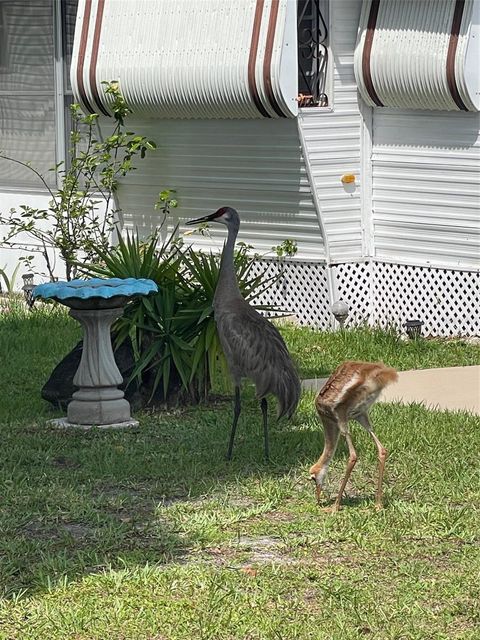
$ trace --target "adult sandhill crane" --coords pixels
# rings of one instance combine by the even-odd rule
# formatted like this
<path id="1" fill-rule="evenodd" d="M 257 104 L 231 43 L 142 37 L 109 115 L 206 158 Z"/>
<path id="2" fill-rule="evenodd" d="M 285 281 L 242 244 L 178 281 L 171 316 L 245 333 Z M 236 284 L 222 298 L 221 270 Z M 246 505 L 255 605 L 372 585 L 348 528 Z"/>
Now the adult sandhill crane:
<path id="1" fill-rule="evenodd" d="M 227 240 L 223 248 L 218 281 L 214 296 L 214 316 L 219 337 L 235 387 L 234 414 L 227 455 L 227 459 L 231 459 L 236 429 L 241 409 L 240 392 L 241 379 L 245 377 L 250 379 L 254 382 L 263 417 L 264 443 L 265 458 L 269 459 L 269 446 L 266 396 L 272 394 L 278 398 L 278 419 L 285 415 L 290 418 L 297 406 L 300 397 L 301 387 L 299 378 L 281 334 L 276 328 L 245 301 L 239 289 L 234 264 L 234 247 L 240 224 L 240 219 L 237 211 L 230 207 L 222 207 L 212 214 L 189 221 L 185 224 L 192 225 L 207 222 L 215 222 L 225 225 L 228 230 Z"/>
<path id="2" fill-rule="evenodd" d="M 336 369 L 316 396 L 315 405 L 324 427 L 324 447 L 321 457 L 310 469 L 310 477 L 315 482 L 317 499 L 319 501 L 330 462 L 335 452 L 340 434 L 344 435 L 349 451 L 349 457 L 345 473 L 337 496 L 333 506 L 325 510 L 338 511 L 346 484 L 357 460 L 357 455 L 349 432 L 348 423 L 349 419 L 353 419 L 360 423 L 372 437 L 377 447 L 379 463 L 376 502 L 377 509 L 382 508 L 382 483 L 387 452 L 373 431 L 368 414 L 369 409 L 377 399 L 384 387 L 398 380 L 397 372 L 381 363 L 346 361 Z"/>

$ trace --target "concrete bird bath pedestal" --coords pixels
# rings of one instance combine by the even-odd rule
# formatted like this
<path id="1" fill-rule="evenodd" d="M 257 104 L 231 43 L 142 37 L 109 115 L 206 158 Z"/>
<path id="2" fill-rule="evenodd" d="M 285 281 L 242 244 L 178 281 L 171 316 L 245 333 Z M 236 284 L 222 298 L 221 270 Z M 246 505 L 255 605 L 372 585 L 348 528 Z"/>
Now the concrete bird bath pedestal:
<path id="1" fill-rule="evenodd" d="M 145 296 L 158 290 L 157 285 L 151 280 L 130 278 L 126 279 L 114 278 L 108 279 L 95 278 L 87 280 L 76 280 L 43 284 L 36 287 L 33 293 L 34 298 L 52 299 L 69 307 L 71 316 L 80 322 L 84 330 L 83 347 L 80 364 L 73 380 L 74 385 L 79 387 L 72 397 L 67 409 L 67 418 L 51 421 L 61 426 L 76 426 L 84 429 L 93 426 L 105 428 L 116 428 L 137 426 L 138 422 L 131 417 L 130 404 L 124 397 L 124 392 L 117 387 L 124 381 L 115 361 L 111 341 L 110 329 L 113 322 L 123 314 L 124 308 L 129 301 L 138 296 Z"/>

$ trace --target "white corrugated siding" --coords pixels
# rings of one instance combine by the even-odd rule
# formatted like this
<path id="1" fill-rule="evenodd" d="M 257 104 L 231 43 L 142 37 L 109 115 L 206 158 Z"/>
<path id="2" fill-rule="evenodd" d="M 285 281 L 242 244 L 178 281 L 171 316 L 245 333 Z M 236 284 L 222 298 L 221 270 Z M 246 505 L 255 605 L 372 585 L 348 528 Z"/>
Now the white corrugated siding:
<path id="1" fill-rule="evenodd" d="M 373 216 L 376 257 L 416 264 L 480 268 L 480 238 L 480 115 L 467 113 L 431 113 L 374 109 L 373 164 Z"/>
<path id="2" fill-rule="evenodd" d="M 138 169 L 123 180 L 118 195 L 127 228 L 138 227 L 143 234 L 148 234 L 158 223 L 161 215 L 152 208 L 159 191 L 165 188 L 176 188 L 180 206 L 174 212 L 174 219 L 182 221 L 211 212 L 224 205 L 229 205 L 238 209 L 242 220 L 239 239 L 254 246 L 259 253 L 264 253 L 287 238 L 296 240 L 299 248 L 297 257 L 314 261 L 324 259 L 325 255 L 318 219 L 301 153 L 296 120 L 230 120 L 212 121 L 204 120 L 176 121 L 130 120 L 128 127 L 157 141 L 159 150 L 138 164 Z M 225 237 L 224 229 L 211 224 L 212 238 L 198 236 L 197 246 L 221 248 Z"/>
<path id="3" fill-rule="evenodd" d="M 329 259 L 333 261 L 356 260 L 363 256 L 360 192 L 360 117 L 353 68 L 353 56 L 361 4 L 359 0 L 347 0 L 340 3 L 332 3 L 330 32 L 332 55 L 329 63 L 333 65 L 333 112 L 326 109 L 303 109 L 299 121 L 322 223 L 319 222 L 301 152 L 296 122 L 292 121 L 152 121 L 141 119 L 128 125 L 160 143 L 154 159 L 146 159 L 122 185 L 119 196 L 127 227 L 137 226 L 148 234 L 160 216 L 153 210 L 153 204 L 159 191 L 164 188 L 177 189 L 180 206 L 176 212 L 181 220 L 200 215 L 226 204 L 237 207 L 243 220 L 239 238 L 254 246 L 257 251 L 266 252 L 286 238 L 296 239 L 299 249 L 297 257 L 306 260 L 323 260 L 327 258 L 321 232 L 322 226 L 328 238 Z M 199 238 L 198 246 L 221 248 L 224 237 L 223 230 L 212 225 L 212 238 Z M 355 187 L 344 187 L 340 177 L 346 173 L 354 173 L 357 178 Z"/>
<path id="4" fill-rule="evenodd" d="M 362 238 L 362 223 L 360 193 L 361 188 L 360 169 L 360 126 L 361 122 L 357 97 L 357 90 L 353 70 L 353 56 L 361 6 L 360 0 L 344 0 L 331 3 L 330 38 L 331 43 L 330 64 L 333 64 L 334 78 L 333 110 L 319 109 L 302 109 L 298 120 L 302 130 L 319 208 L 327 238 L 330 259 L 337 262 L 357 259 L 363 255 Z M 343 187 L 341 175 L 352 172 L 356 177 L 356 186 Z"/>

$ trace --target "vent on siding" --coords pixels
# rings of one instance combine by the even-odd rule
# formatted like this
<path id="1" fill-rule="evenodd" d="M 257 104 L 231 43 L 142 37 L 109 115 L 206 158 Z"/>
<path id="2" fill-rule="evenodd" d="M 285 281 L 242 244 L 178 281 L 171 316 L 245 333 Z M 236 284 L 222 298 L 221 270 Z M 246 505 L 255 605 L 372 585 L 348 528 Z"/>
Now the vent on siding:
<path id="1" fill-rule="evenodd" d="M 413 2 L 406 0 L 364 0 L 360 21 L 359 35 L 355 52 L 355 74 L 361 95 L 370 106 L 411 109 L 480 111 L 480 75 L 477 70 L 480 57 L 480 0 L 424 0 Z"/>

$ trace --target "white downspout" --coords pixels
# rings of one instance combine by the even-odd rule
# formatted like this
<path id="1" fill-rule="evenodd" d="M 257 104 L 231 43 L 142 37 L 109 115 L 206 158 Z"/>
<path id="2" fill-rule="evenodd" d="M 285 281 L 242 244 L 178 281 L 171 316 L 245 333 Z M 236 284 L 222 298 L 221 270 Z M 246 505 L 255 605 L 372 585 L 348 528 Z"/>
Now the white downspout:
<path id="1" fill-rule="evenodd" d="M 373 209 L 372 198 L 373 194 L 372 177 L 372 159 L 373 109 L 365 104 L 362 98 L 358 95 L 359 108 L 361 117 L 360 132 L 361 158 L 360 157 L 361 185 L 360 201 L 361 207 L 362 235 L 362 254 L 364 258 L 372 259 L 375 253 L 374 240 Z"/>
<path id="2" fill-rule="evenodd" d="M 369 286 L 368 324 L 373 324 L 375 322 L 373 293 L 374 277 L 375 239 L 373 217 L 373 189 L 372 174 L 373 120 L 373 108 L 368 106 L 358 93 L 358 100 L 361 118 L 360 131 L 361 159 L 361 192 L 360 196 L 362 229 L 362 255 L 368 262 Z"/>

